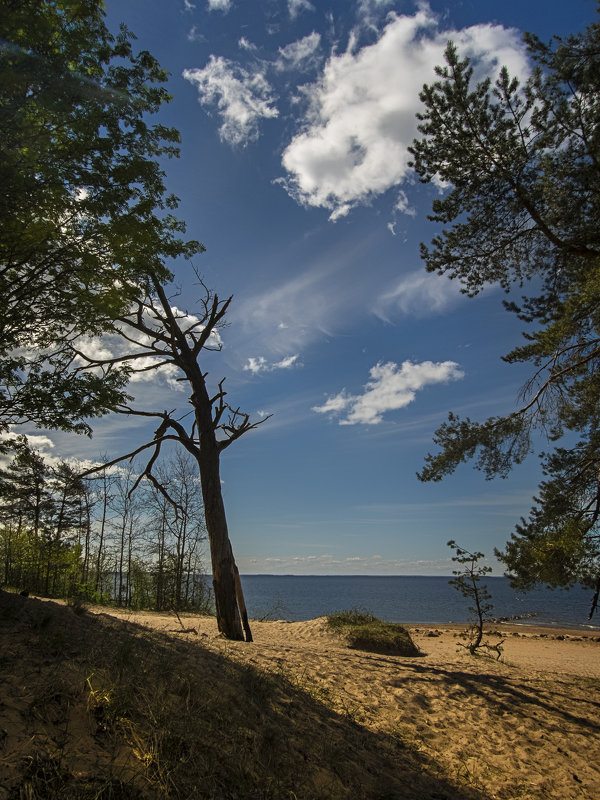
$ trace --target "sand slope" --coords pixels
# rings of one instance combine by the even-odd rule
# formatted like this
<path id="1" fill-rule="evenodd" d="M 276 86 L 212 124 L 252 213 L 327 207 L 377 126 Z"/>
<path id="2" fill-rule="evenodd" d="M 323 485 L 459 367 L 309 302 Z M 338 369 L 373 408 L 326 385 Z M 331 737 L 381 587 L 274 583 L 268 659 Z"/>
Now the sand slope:
<path id="1" fill-rule="evenodd" d="M 423 655 L 416 657 L 397 657 L 352 650 L 319 619 L 306 622 L 253 622 L 253 643 L 230 642 L 219 636 L 214 618 L 90 608 L 84 615 L 59 603 L 4 596 L 0 611 L 0 800 L 56 800 L 106 797 L 165 798 L 162 786 L 174 788 L 167 796 L 227 800 L 332 800 L 518 800 L 596 800 L 600 795 L 600 642 L 595 635 L 499 624 L 505 640 L 503 661 L 473 657 L 457 646 L 459 627 L 409 628 Z M 115 675 L 125 670 L 128 690 L 142 700 L 130 706 L 128 695 L 115 696 Z M 209 787 L 202 795 L 185 783 L 191 764 Z M 125 711 L 122 724 L 102 714 L 117 698 Z M 268 687 L 260 677 L 271 673 L 280 677 Z M 106 783 L 105 774 L 121 779 L 119 785 Z M 105 685 L 114 696 L 101 702 Z M 142 793 L 121 794 L 125 785 Z M 170 744 L 169 753 L 153 746 Z M 172 751 L 177 740 L 184 749 Z"/>
<path id="2" fill-rule="evenodd" d="M 462 626 L 416 627 L 408 628 L 424 656 L 417 658 L 392 657 L 350 650 L 326 627 L 324 618 L 303 622 L 253 622 L 254 643 L 229 642 L 219 637 L 214 619 L 168 615 L 123 612 L 118 615 L 186 639 L 192 639 L 231 658 L 287 673 L 339 712 L 374 731 L 393 735 L 437 764 L 449 779 L 479 790 L 488 798 L 555 798 L 559 800 L 596 800 L 600 795 L 600 642 L 595 634 L 503 624 L 495 626 L 505 638 L 502 661 L 473 657 L 457 645 Z"/>

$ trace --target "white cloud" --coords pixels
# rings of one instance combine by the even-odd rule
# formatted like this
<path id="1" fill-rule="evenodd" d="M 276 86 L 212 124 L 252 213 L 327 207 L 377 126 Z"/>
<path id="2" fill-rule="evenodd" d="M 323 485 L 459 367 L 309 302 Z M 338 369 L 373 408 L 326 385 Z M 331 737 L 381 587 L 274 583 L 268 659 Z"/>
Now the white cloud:
<path id="1" fill-rule="evenodd" d="M 270 285 L 251 294 L 238 296 L 238 301 L 231 310 L 230 319 L 232 325 L 239 324 L 244 342 L 250 340 L 258 352 L 265 349 L 282 356 L 292 351 L 305 347 L 323 334 L 330 335 L 349 308 L 365 302 L 362 287 L 354 296 L 355 287 L 352 282 L 340 280 L 340 274 L 353 268 L 352 259 L 361 253 L 357 246 L 354 253 L 347 253 L 345 248 L 338 252 L 327 251 L 308 269 L 277 285 Z"/>
<path id="2" fill-rule="evenodd" d="M 406 193 L 401 190 L 398 193 L 397 201 L 394 207 L 394 210 L 412 217 L 416 217 L 416 211 L 414 207 L 410 206 Z"/>
<path id="3" fill-rule="evenodd" d="M 487 75 L 506 63 L 513 75 L 526 73 L 526 56 L 517 30 L 491 25 L 478 25 L 459 31 L 440 31 L 438 19 L 424 2 L 412 17 L 392 14 L 375 44 L 358 48 L 356 36 L 352 36 L 345 52 L 330 56 L 319 81 L 302 89 L 310 101 L 302 129 L 285 148 L 281 161 L 287 175 L 280 180 L 292 197 L 302 204 L 329 209 L 334 220 L 348 213 L 354 205 L 365 203 L 405 180 L 408 174 L 409 146 L 417 133 L 416 113 L 420 108 L 419 94 L 423 84 L 434 79 L 434 66 L 443 62 L 443 53 L 448 39 L 453 39 L 461 52 L 475 60 L 478 73 Z"/>
<path id="4" fill-rule="evenodd" d="M 244 367 L 244 371 L 249 371 L 254 375 L 266 372 L 272 372 L 281 369 L 289 369 L 295 366 L 303 366 L 298 360 L 300 357 L 299 353 L 285 358 L 277 362 L 268 362 L 265 357 L 261 356 L 257 357 L 250 357 Z"/>
<path id="5" fill-rule="evenodd" d="M 309 0 L 288 0 L 288 10 L 291 18 L 296 19 L 301 13 L 305 11 L 310 12 L 314 12 L 315 8 Z"/>
<path id="6" fill-rule="evenodd" d="M 321 37 L 319 33 L 313 31 L 312 33 L 295 42 L 293 42 L 283 47 L 279 48 L 279 57 L 275 63 L 275 67 L 281 71 L 291 69 L 299 69 L 308 63 L 312 64 L 314 60 L 314 56 L 320 45 Z"/>
<path id="7" fill-rule="evenodd" d="M 208 0 L 207 6 L 209 11 L 221 11 L 227 13 L 231 8 L 232 4 L 232 0 Z"/>
<path id="8" fill-rule="evenodd" d="M 189 0 L 184 0 L 184 10 L 187 12 L 191 12 L 197 7 Z"/>
<path id="9" fill-rule="evenodd" d="M 248 574 L 264 574 L 329 575 L 334 574 L 359 575 L 401 575 L 406 574 L 415 575 L 450 574 L 453 566 L 450 558 L 412 560 L 395 558 L 385 558 L 379 554 L 359 556 L 337 556 L 331 553 L 312 555 L 298 555 L 293 553 L 288 555 L 260 557 L 247 557 L 241 556 L 236 559 L 241 572 Z"/>
<path id="10" fill-rule="evenodd" d="M 390 321 L 390 317 L 395 313 L 400 312 L 405 315 L 422 317 L 441 312 L 459 303 L 465 297 L 460 292 L 460 285 L 443 276 L 427 272 L 423 269 L 419 269 L 401 278 L 394 287 L 383 293 L 379 296 L 373 305 L 372 310 L 374 314 L 384 321 Z"/>
<path id="11" fill-rule="evenodd" d="M 148 351 L 150 345 L 154 344 L 154 338 L 136 331 L 124 325 L 122 329 L 128 340 L 117 334 L 106 334 L 100 337 L 82 337 L 78 342 L 78 349 L 85 357 L 78 356 L 75 360 L 75 365 L 84 365 L 89 363 L 87 358 L 99 362 L 122 358 L 127 355 L 141 354 Z M 132 369 L 129 383 L 161 383 L 168 386 L 169 390 L 183 391 L 186 385 L 177 379 L 182 375 L 178 367 L 170 363 L 156 366 L 162 360 L 159 356 L 141 355 L 127 362 Z M 196 333 L 200 333 L 204 327 L 199 324 L 199 318 L 183 311 L 172 305 L 171 310 L 184 333 L 194 327 Z M 206 348 L 218 349 L 222 348 L 222 340 L 218 330 L 212 330 Z M 161 326 L 152 315 L 146 311 L 143 316 L 144 324 L 159 330 Z"/>
<path id="12" fill-rule="evenodd" d="M 251 72 L 224 58 L 211 55 L 208 64 L 203 69 L 185 69 L 182 76 L 197 86 L 199 101 L 202 105 L 211 105 L 216 103 L 222 122 L 219 132 L 222 139 L 232 145 L 244 145 L 257 139 L 259 134 L 259 123 L 261 119 L 278 117 L 278 110 L 272 105 L 274 101 L 271 87 L 263 74 L 256 70 Z"/>
<path id="13" fill-rule="evenodd" d="M 187 38 L 189 42 L 199 41 L 205 41 L 204 35 L 198 32 L 197 28 L 194 24 L 187 34 Z"/>
<path id="14" fill-rule="evenodd" d="M 378 11 L 384 10 L 393 4 L 394 0 L 359 0 L 358 5 L 358 14 L 368 21 L 371 21 Z"/>
<path id="15" fill-rule="evenodd" d="M 345 413 L 345 417 L 340 420 L 340 424 L 350 425 L 357 424 L 377 424 L 382 421 L 384 413 L 400 409 L 411 403 L 415 398 L 416 392 L 428 386 L 462 378 L 464 374 L 456 362 L 448 361 L 435 363 L 427 361 L 416 364 L 407 360 L 400 367 L 392 362 L 376 364 L 370 371 L 370 379 L 365 386 L 365 390 L 362 395 L 350 395 L 344 390 L 337 395 L 328 399 L 322 406 L 315 406 L 312 410 L 318 413 Z"/>
<path id="16" fill-rule="evenodd" d="M 257 47 L 254 43 L 250 42 L 246 37 L 242 36 L 238 41 L 238 45 L 240 49 L 248 51 L 256 51 Z"/>

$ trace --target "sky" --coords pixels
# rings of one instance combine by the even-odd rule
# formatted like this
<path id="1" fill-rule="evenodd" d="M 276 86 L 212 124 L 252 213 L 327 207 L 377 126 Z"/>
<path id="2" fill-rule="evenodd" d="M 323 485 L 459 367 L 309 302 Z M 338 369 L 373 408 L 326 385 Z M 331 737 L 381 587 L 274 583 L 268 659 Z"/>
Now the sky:
<path id="1" fill-rule="evenodd" d="M 155 119 L 182 132 L 181 158 L 165 163 L 168 188 L 180 198 L 179 216 L 187 222 L 187 236 L 202 241 L 207 250 L 192 263 L 221 298 L 234 295 L 219 353 L 207 353 L 200 363 L 212 386 L 225 377 L 229 402 L 259 419 L 271 413 L 271 419 L 232 445 L 222 456 L 223 488 L 232 543 L 241 573 L 308 574 L 450 574 L 452 566 L 447 540 L 484 552 L 498 575 L 503 571 L 491 556 L 495 547 L 502 548 L 521 516 L 527 515 L 541 473 L 535 454 L 504 480 L 488 481 L 468 463 L 440 483 L 422 483 L 415 477 L 432 445 L 432 435 L 451 410 L 478 420 L 514 410 L 528 369 L 503 363 L 500 357 L 522 341 L 522 324 L 503 308 L 504 293 L 492 286 L 475 298 L 464 297 L 454 281 L 426 273 L 419 257 L 419 242 L 429 242 L 437 229 L 426 217 L 440 187 L 420 185 L 408 164 L 422 84 L 431 82 L 449 38 L 474 60 L 477 75 L 494 75 L 503 63 L 514 74 L 525 78 L 530 67 L 521 36 L 528 29 L 543 38 L 581 30 L 596 16 L 594 0 L 465 0 L 461 2 L 360 0 L 106 0 L 108 25 L 115 32 L 122 21 L 137 35 L 136 47 L 149 50 L 170 73 L 168 86 L 174 100 Z M 30 429 L 43 452 L 66 458 L 113 458 L 152 438 L 152 428 L 137 420 L 109 417 L 95 422 L 93 439 Z M 186 395 L 169 375 L 162 375 L 131 386 L 145 408 L 186 407 Z M 173 302 L 193 315 L 199 293 L 191 265 L 184 261 L 172 264 L 180 294 Z"/>

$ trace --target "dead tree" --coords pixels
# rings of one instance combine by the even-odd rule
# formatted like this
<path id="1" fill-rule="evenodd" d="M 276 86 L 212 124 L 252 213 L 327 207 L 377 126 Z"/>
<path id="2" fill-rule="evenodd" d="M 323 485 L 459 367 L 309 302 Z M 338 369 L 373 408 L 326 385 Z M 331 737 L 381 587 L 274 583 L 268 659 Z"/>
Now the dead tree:
<path id="1" fill-rule="evenodd" d="M 244 434 L 266 421 L 267 417 L 255 422 L 250 422 L 249 415 L 227 403 L 224 379 L 219 382 L 217 392 L 211 396 L 206 382 L 207 374 L 202 371 L 198 361 L 202 350 L 221 350 L 221 345 L 218 333 L 232 298 L 222 301 L 200 282 L 204 295 L 200 302 L 200 315 L 193 317 L 173 307 L 163 285 L 155 279 L 152 292 L 142 300 L 137 299 L 131 312 L 117 321 L 115 332 L 129 346 L 125 354 L 103 359 L 95 358 L 87 354 L 84 347 L 74 348 L 74 361 L 77 370 L 100 369 L 107 371 L 125 366 L 135 372 L 155 370 L 166 365 L 175 365 L 180 372 L 178 380 L 188 383 L 191 411 L 179 416 L 173 411 L 146 411 L 126 405 L 114 408 L 120 414 L 157 418 L 159 422 L 152 440 L 98 468 L 102 469 L 145 452 L 149 458 L 134 487 L 145 477 L 174 505 L 166 487 L 158 480 L 153 470 L 165 442 L 176 441 L 189 452 L 198 465 L 203 497 L 206 527 L 209 540 L 216 611 L 219 630 L 228 639 L 252 641 L 240 580 L 230 541 L 221 487 L 220 468 L 220 454 Z"/>

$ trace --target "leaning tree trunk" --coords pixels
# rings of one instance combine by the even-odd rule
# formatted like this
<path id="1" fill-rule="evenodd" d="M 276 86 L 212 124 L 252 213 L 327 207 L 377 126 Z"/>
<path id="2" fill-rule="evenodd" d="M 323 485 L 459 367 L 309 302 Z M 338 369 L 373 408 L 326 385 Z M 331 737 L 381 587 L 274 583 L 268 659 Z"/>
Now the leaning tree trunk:
<path id="1" fill-rule="evenodd" d="M 201 444 L 200 469 L 206 527 L 209 540 L 217 621 L 219 629 L 228 639 L 244 640 L 236 593 L 236 568 L 229 536 L 221 488 L 218 450 L 210 458 Z"/>
<path id="2" fill-rule="evenodd" d="M 220 452 L 213 425 L 212 408 L 203 377 L 200 372 L 200 380 L 195 380 L 193 401 L 199 439 L 199 447 L 194 454 L 198 463 L 200 475 L 204 507 L 205 521 L 210 548 L 214 592 L 218 629 L 227 639 L 244 641 L 238 599 L 240 593 L 239 578 L 236 586 L 236 576 L 237 570 L 229 537 L 220 477 Z M 251 641 L 250 631 L 247 627 L 247 639 Z"/>

